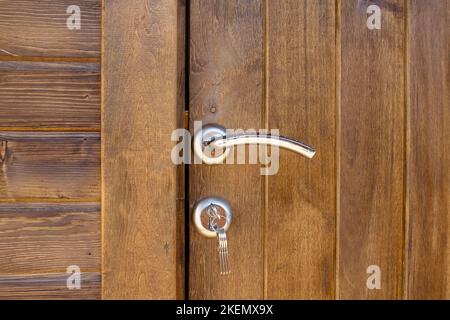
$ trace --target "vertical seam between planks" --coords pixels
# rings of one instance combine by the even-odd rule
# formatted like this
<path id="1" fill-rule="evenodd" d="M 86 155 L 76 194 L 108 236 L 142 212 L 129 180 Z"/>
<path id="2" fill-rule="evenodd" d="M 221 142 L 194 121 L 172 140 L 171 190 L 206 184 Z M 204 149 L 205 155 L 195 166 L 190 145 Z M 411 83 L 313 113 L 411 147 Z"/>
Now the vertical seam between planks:
<path id="1" fill-rule="evenodd" d="M 399 292 L 399 299 L 407 299 L 408 295 L 407 291 L 408 287 L 407 274 L 408 276 L 408 253 L 407 251 L 409 239 L 409 220 L 410 222 L 408 203 L 409 202 L 408 191 L 409 171 L 408 161 L 410 136 L 409 129 L 409 113 L 408 109 L 409 105 L 409 67 L 408 63 L 409 51 L 409 8 L 408 1 L 404 0 L 404 7 L 405 12 L 404 17 L 404 91 L 404 160 L 403 197 L 404 201 L 403 206 L 403 233 L 402 256 L 402 274 Z"/>
<path id="2" fill-rule="evenodd" d="M 174 252 L 175 270 L 175 300 L 181 300 L 185 299 L 186 288 L 185 283 L 186 276 L 185 271 L 185 264 L 186 254 L 185 245 L 186 245 L 185 234 L 186 222 L 185 215 L 186 168 L 184 164 L 177 164 L 176 177 L 177 184 L 175 202 L 175 225 L 176 223 L 174 238 L 175 248 Z M 175 34 L 176 40 L 176 69 L 175 74 L 177 86 L 176 87 L 176 105 L 175 109 L 176 129 L 182 128 L 186 129 L 185 120 L 186 113 L 185 106 L 186 97 L 185 86 L 185 78 L 187 70 L 184 68 L 186 57 L 186 33 L 186 22 L 185 11 L 183 11 L 183 2 L 185 7 L 187 1 L 176 0 L 176 22 Z M 179 245 L 181 241 L 182 246 Z M 180 51 L 182 54 L 180 57 Z"/>
<path id="3" fill-rule="evenodd" d="M 104 232 L 105 214 L 104 210 L 105 206 L 104 183 L 104 167 L 103 163 L 104 155 L 104 146 L 103 127 L 103 123 L 105 108 L 104 85 L 104 81 L 103 64 L 104 60 L 103 56 L 105 51 L 104 49 L 105 45 L 105 25 L 104 27 L 105 19 L 105 0 L 101 0 L 100 22 L 101 26 L 100 65 L 100 106 L 101 110 L 100 129 L 101 144 L 100 167 L 101 172 L 100 191 L 101 196 L 100 203 L 101 201 L 100 216 L 100 238 L 101 242 L 100 249 L 100 254 L 101 258 L 100 265 L 100 299 L 104 301 L 104 255 L 105 251 L 104 249 L 105 241 Z"/>
<path id="4" fill-rule="evenodd" d="M 336 145 L 335 150 L 336 190 L 335 199 L 336 203 L 335 230 L 335 288 L 334 296 L 335 300 L 340 299 L 339 290 L 340 252 L 339 248 L 340 240 L 340 166 L 341 138 L 340 134 L 341 132 L 341 76 L 341 21 L 341 4 L 340 0 L 336 0 L 335 5 L 335 65 L 336 63 L 335 72 L 335 108 L 336 112 L 335 125 L 335 141 Z"/>
<path id="5" fill-rule="evenodd" d="M 264 126 L 266 130 L 269 130 L 269 0 L 264 0 L 263 4 L 264 6 L 264 20 L 263 24 L 264 32 L 263 38 L 264 50 L 264 111 L 263 115 L 264 119 Z M 268 211 L 269 199 L 268 195 L 269 181 L 269 175 L 264 176 L 263 188 L 264 200 L 263 198 L 264 206 L 263 238 L 263 298 L 268 300 L 268 265 L 267 242 Z"/>

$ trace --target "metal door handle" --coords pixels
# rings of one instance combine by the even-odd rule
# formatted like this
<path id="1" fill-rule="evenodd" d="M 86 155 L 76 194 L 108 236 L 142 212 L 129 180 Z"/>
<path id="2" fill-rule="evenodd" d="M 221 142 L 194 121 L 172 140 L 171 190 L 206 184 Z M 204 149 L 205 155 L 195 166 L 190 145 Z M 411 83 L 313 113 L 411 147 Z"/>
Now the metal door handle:
<path id="1" fill-rule="evenodd" d="M 261 144 L 275 146 L 295 152 L 310 159 L 313 158 L 316 152 L 314 148 L 298 140 L 282 136 L 277 136 L 265 133 L 247 133 L 227 135 L 225 128 L 219 125 L 211 124 L 205 126 L 194 135 L 194 153 L 207 164 L 218 164 L 223 162 L 230 152 L 232 147 L 234 146 L 246 144 Z M 225 148 L 225 151 L 221 155 L 213 157 L 206 155 L 203 151 L 203 147 L 210 147 L 216 149 Z"/>

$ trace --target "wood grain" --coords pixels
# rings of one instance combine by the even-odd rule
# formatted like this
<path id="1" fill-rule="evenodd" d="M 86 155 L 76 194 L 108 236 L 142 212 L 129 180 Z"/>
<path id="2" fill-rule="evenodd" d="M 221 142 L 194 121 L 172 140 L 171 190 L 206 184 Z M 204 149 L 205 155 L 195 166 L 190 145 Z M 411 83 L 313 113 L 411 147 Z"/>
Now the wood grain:
<path id="1" fill-rule="evenodd" d="M 264 9 L 262 0 L 248 1 L 192 0 L 190 11 L 190 97 L 191 133 L 194 129 L 192 122 L 217 123 L 231 129 L 263 129 L 264 103 L 264 54 L 263 37 Z M 260 176 L 260 167 L 256 165 L 229 165 L 209 166 L 204 164 L 190 167 L 190 202 L 191 208 L 197 200 L 209 196 L 221 196 L 230 202 L 234 214 L 233 222 L 228 232 L 229 257 L 232 271 L 231 275 L 224 277 L 219 275 L 219 265 L 216 247 L 218 241 L 205 238 L 198 234 L 192 225 L 190 235 L 189 299 L 263 299 L 263 195 L 262 191 L 264 179 Z"/>
<path id="2" fill-rule="evenodd" d="M 0 35 L 0 56 L 19 58 L 24 56 L 35 57 L 67 57 L 98 58 L 100 54 L 100 17 L 101 9 L 100 0 L 42 0 L 38 1 L 32 0 L 0 0 L 0 27 L 2 31 Z M 67 26 L 67 19 L 72 15 L 65 12 L 70 5 L 78 5 L 81 11 L 81 30 L 70 30 Z"/>
<path id="3" fill-rule="evenodd" d="M 178 170 L 171 160 L 171 151 L 174 144 L 171 140 L 171 135 L 184 111 L 180 109 L 179 99 L 178 36 L 178 0 L 147 0 L 134 2 L 112 0 L 104 2 L 104 51 L 102 59 L 103 89 L 102 125 L 103 239 L 103 299 L 164 299 L 176 298 L 177 290 L 177 229 L 177 201 L 179 182 Z"/>
<path id="4" fill-rule="evenodd" d="M 68 133 L 4 132 L 0 132 L 0 200 L 41 199 L 49 199 L 70 200 L 83 198 L 98 199 L 100 194 L 100 138 L 98 133 Z"/>
<path id="5" fill-rule="evenodd" d="M 28 62 L 0 62 L 0 128 L 24 128 L 28 129 L 59 128 L 99 130 L 100 126 L 100 78 L 99 65 L 94 63 L 83 64 L 79 63 L 50 63 Z"/>
<path id="6" fill-rule="evenodd" d="M 266 264 L 266 290 L 265 297 L 269 299 L 329 299 L 334 297 L 335 265 L 336 169 L 335 148 L 336 132 L 335 121 L 336 117 L 335 84 L 336 75 L 335 28 L 335 1 L 284 0 L 268 2 L 267 43 L 268 50 L 267 103 L 268 124 L 270 129 L 279 129 L 281 134 L 306 141 L 318 150 L 316 157 L 310 160 L 284 150 L 280 150 L 279 173 L 268 178 L 267 194 L 268 198 L 268 207 L 265 230 Z"/>
<path id="7" fill-rule="evenodd" d="M 176 259 L 177 265 L 177 299 L 186 299 L 186 292 L 187 288 L 186 279 L 186 262 L 188 253 L 186 251 L 186 236 L 187 222 L 185 209 L 186 183 L 186 171 L 187 164 L 177 166 L 178 185 L 177 186 L 178 191 L 177 200 L 177 237 L 176 241 L 177 247 L 176 251 L 177 255 Z M 187 13 L 186 0 L 178 0 L 177 33 L 177 53 L 178 83 L 177 94 L 178 92 L 177 103 L 178 108 L 177 117 L 177 128 L 187 128 L 189 124 L 186 108 L 187 83 L 186 82 L 187 40 L 187 26 L 186 22 L 188 18 Z"/>
<path id="8" fill-rule="evenodd" d="M 100 271 L 100 208 L 98 204 L 63 204 L 41 203 L 0 203 L 0 257 L 0 277 L 5 275 L 65 272 L 69 265 L 78 265 L 82 271 Z"/>
<path id="9" fill-rule="evenodd" d="M 405 299 L 450 299 L 450 129 L 450 62 L 449 57 L 450 31 L 450 1 L 446 0 L 419 1 L 413 0 L 408 3 L 408 53 L 407 58 L 408 78 L 407 97 L 408 101 L 407 138 L 407 226 L 405 290 Z"/>
<path id="10" fill-rule="evenodd" d="M 338 251 L 338 280 L 337 297 L 341 299 L 395 299 L 401 297 L 402 282 L 404 179 L 404 128 L 405 122 L 404 73 L 404 31 L 405 8 L 403 0 L 377 1 L 382 10 L 382 30 L 369 30 L 366 25 L 368 15 L 366 11 L 371 1 L 350 0 L 352 1 L 340 1 L 339 11 L 340 15 L 340 124 L 339 128 L 340 148 L 339 186 Z M 366 285 L 369 276 L 366 272 L 369 265 L 378 265 L 381 269 L 381 290 L 369 290 Z"/>
<path id="11" fill-rule="evenodd" d="M 69 290 L 66 284 L 70 274 L 64 273 L 35 274 L 31 275 L 0 275 L 0 300 L 22 300 L 69 299 L 100 299 L 100 281 L 101 277 L 99 272 L 86 272 L 81 274 L 81 287 L 78 291 L 77 289 Z"/>

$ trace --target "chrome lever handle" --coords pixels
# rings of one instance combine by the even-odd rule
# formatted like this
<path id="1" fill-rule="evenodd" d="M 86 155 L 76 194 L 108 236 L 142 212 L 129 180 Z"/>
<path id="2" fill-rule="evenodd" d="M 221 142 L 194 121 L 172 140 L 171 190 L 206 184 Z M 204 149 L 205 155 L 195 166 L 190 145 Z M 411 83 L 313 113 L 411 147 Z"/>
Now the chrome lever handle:
<path id="1" fill-rule="evenodd" d="M 295 152 L 306 157 L 310 159 L 313 158 L 316 152 L 313 148 L 300 141 L 290 138 L 282 136 L 274 136 L 270 134 L 258 133 L 252 134 L 237 134 L 228 136 L 216 137 L 211 137 L 208 141 L 204 141 L 204 146 L 210 145 L 215 148 L 226 148 L 239 145 L 248 144 L 262 144 L 276 146 Z"/>
<path id="2" fill-rule="evenodd" d="M 207 164 L 218 164 L 223 162 L 230 152 L 232 147 L 245 144 L 259 144 L 275 146 L 295 152 L 309 159 L 313 158 L 316 152 L 314 148 L 298 140 L 282 136 L 278 136 L 265 133 L 247 133 L 227 135 L 226 133 L 226 129 L 218 125 L 211 124 L 205 126 L 194 135 L 194 153 Z M 225 151 L 220 155 L 216 157 L 211 157 L 204 154 L 203 149 L 205 147 L 209 147 L 215 149 L 220 149 L 225 148 Z"/>

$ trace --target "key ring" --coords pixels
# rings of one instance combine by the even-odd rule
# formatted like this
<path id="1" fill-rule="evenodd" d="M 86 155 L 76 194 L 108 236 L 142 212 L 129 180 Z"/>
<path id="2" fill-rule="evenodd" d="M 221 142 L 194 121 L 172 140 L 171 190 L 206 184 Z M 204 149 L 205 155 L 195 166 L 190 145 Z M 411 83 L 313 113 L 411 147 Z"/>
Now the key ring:
<path id="1" fill-rule="evenodd" d="M 219 227 L 217 223 L 216 224 L 216 220 L 220 220 L 221 218 L 220 214 L 218 213 L 217 206 L 213 204 L 211 204 L 207 207 L 206 212 L 207 214 L 209 219 L 208 220 L 208 228 L 213 231 L 216 231 L 217 233 L 217 230 Z"/>
<path id="2" fill-rule="evenodd" d="M 198 232 L 202 235 L 209 238 L 217 238 L 217 233 L 214 229 L 210 229 L 205 227 L 202 222 L 202 216 L 206 212 L 209 217 L 208 208 L 213 211 L 219 216 L 217 212 L 217 208 L 212 207 L 218 207 L 222 209 L 225 213 L 225 224 L 221 228 L 226 231 L 227 231 L 230 225 L 232 218 L 231 208 L 229 204 L 225 199 L 218 197 L 208 197 L 200 200 L 194 205 L 192 218 L 195 226 Z"/>

